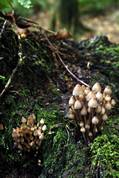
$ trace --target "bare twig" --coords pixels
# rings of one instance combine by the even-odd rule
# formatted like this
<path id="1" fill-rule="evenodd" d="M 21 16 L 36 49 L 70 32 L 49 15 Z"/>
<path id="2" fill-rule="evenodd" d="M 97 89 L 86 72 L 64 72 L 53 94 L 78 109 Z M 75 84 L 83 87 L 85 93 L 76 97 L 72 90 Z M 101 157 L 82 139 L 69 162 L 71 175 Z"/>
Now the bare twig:
<path id="1" fill-rule="evenodd" d="M 49 44 L 52 48 L 52 50 L 55 50 L 53 52 L 55 57 L 57 58 L 58 57 L 60 61 L 65 68 L 72 77 L 82 84 L 88 87 L 90 87 L 88 84 L 81 80 L 75 75 L 74 75 L 64 62 L 61 57 L 59 53 L 59 52 L 55 46 L 53 46 L 53 45 L 49 39 L 48 38 L 46 34 L 44 34 Z"/>
<path id="2" fill-rule="evenodd" d="M 6 19 L 3 24 L 2 28 L 0 32 L 0 38 L 1 38 L 5 28 L 7 21 Z"/>
<path id="3" fill-rule="evenodd" d="M 15 74 L 18 69 L 18 68 L 22 61 L 22 54 L 23 53 L 19 52 L 19 58 L 18 62 L 16 66 L 13 70 L 4 88 L 0 94 L 0 97 L 2 97 L 9 87 L 13 78 Z"/>

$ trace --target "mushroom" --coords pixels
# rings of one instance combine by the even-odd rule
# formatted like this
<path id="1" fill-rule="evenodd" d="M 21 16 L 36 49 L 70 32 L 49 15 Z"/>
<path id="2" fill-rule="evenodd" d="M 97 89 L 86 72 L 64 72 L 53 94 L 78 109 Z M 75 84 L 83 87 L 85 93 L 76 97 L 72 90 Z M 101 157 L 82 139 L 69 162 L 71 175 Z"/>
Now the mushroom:
<path id="1" fill-rule="evenodd" d="M 88 105 L 90 108 L 97 108 L 98 104 L 96 100 L 96 99 L 93 98 L 89 100 Z"/>
<path id="2" fill-rule="evenodd" d="M 85 127 L 88 131 L 90 129 L 90 125 L 88 124 L 86 124 Z"/>
<path id="3" fill-rule="evenodd" d="M 74 96 L 71 96 L 69 100 L 69 106 L 72 106 L 73 105 L 75 101 Z"/>
<path id="4" fill-rule="evenodd" d="M 102 111 L 102 108 L 99 104 L 97 108 L 96 107 L 96 112 L 99 113 Z"/>
<path id="5" fill-rule="evenodd" d="M 80 121 L 82 122 L 79 123 L 80 127 L 84 127 L 84 122 Z"/>
<path id="6" fill-rule="evenodd" d="M 87 113 L 86 107 L 84 105 L 80 112 L 81 115 L 85 116 Z"/>
<path id="7" fill-rule="evenodd" d="M 106 86 L 104 90 L 104 93 L 108 95 L 111 95 L 112 91 L 110 87 L 111 86 Z"/>
<path id="8" fill-rule="evenodd" d="M 80 85 L 78 84 L 74 87 L 73 92 L 73 97 L 72 95 L 69 101 L 69 108 L 68 117 L 74 120 L 80 127 L 80 133 L 81 131 L 85 141 L 89 143 L 93 138 L 95 138 L 97 131 L 98 133 L 100 129 L 101 130 L 103 123 L 106 121 L 108 117 L 106 113 L 109 110 L 116 104 L 115 100 L 111 98 L 112 89 L 108 86 L 107 85 L 103 91 L 99 83 L 98 82 L 93 85 L 92 89 L 88 88 L 90 87 L 85 87 L 84 85 Z"/>
<path id="9" fill-rule="evenodd" d="M 94 93 L 91 91 L 87 94 L 86 99 L 88 101 L 91 99 L 96 97 Z"/>
<path id="10" fill-rule="evenodd" d="M 102 118 L 105 122 L 108 118 L 107 114 L 104 114 L 102 117 Z"/>
<path id="11" fill-rule="evenodd" d="M 85 133 L 85 131 L 86 131 L 84 127 L 81 127 L 80 131 L 83 133 Z"/>
<path id="12" fill-rule="evenodd" d="M 100 91 L 96 93 L 96 97 L 98 101 L 102 101 L 103 99 L 103 95 Z"/>
<path id="13" fill-rule="evenodd" d="M 74 104 L 74 109 L 81 109 L 82 107 L 82 105 L 80 101 L 78 100 L 76 100 Z"/>
<path id="14" fill-rule="evenodd" d="M 106 95 L 104 99 L 105 99 L 105 101 L 109 102 L 111 100 L 111 96 L 110 95 Z"/>
<path id="15" fill-rule="evenodd" d="M 110 102 L 108 102 L 105 104 L 105 108 L 108 110 L 111 110 L 112 106 Z"/>
<path id="16" fill-rule="evenodd" d="M 112 106 L 113 106 L 117 103 L 116 102 L 113 98 L 111 101 Z"/>
<path id="17" fill-rule="evenodd" d="M 74 88 L 72 94 L 74 96 L 78 96 L 80 92 L 81 88 L 81 87 L 78 83 Z"/>
<path id="18" fill-rule="evenodd" d="M 95 93 L 100 92 L 101 92 L 101 87 L 99 83 L 98 82 L 94 84 L 92 88 L 92 91 L 97 92 Z"/>
<path id="19" fill-rule="evenodd" d="M 90 88 L 88 87 L 86 87 L 84 91 L 84 92 L 87 96 L 90 91 Z"/>
<path id="20" fill-rule="evenodd" d="M 40 121 L 40 124 L 43 125 L 45 121 L 44 121 L 43 117 Z"/>
<path id="21" fill-rule="evenodd" d="M 70 112 L 70 113 L 67 114 L 67 117 L 70 119 L 74 119 L 75 117 L 75 115 L 74 114 Z"/>
<path id="22" fill-rule="evenodd" d="M 99 120 L 95 115 L 92 119 L 92 124 L 97 125 L 99 122 Z"/>
<path id="23" fill-rule="evenodd" d="M 44 125 L 42 127 L 42 131 L 46 131 L 47 127 L 48 126 Z"/>
<path id="24" fill-rule="evenodd" d="M 101 112 L 101 114 L 104 114 L 105 113 L 105 109 L 106 108 L 102 107 Z"/>
<path id="25" fill-rule="evenodd" d="M 89 132 L 88 136 L 89 134 L 89 137 L 91 137 L 93 136 L 92 132 Z"/>

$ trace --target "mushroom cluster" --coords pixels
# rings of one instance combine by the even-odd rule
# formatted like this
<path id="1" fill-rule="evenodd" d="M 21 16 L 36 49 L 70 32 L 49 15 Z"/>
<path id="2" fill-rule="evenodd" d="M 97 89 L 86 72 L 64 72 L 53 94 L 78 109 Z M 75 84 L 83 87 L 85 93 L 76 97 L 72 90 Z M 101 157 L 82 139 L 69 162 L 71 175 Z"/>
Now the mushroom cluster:
<path id="1" fill-rule="evenodd" d="M 21 123 L 20 127 L 14 128 L 13 129 L 12 135 L 14 142 L 15 147 L 16 147 L 21 150 L 28 151 L 28 152 L 34 149 L 37 150 L 38 150 L 41 144 L 43 139 L 44 139 L 44 133 L 46 130 L 47 129 L 45 124 L 44 123 L 44 119 L 41 119 L 40 122 L 36 123 L 36 119 L 34 114 L 31 114 L 27 119 L 23 117 L 22 116 Z"/>
<path id="2" fill-rule="evenodd" d="M 111 86 L 106 86 L 103 90 L 99 83 L 95 83 L 92 88 L 87 87 L 83 85 L 78 84 L 74 87 L 72 95 L 69 100 L 69 108 L 68 112 L 67 117 L 73 120 L 77 123 L 80 128 L 80 133 L 81 131 L 86 142 L 90 142 L 93 138 L 94 139 L 97 134 L 103 127 L 104 122 L 108 119 L 108 114 L 109 112 L 116 103 L 114 99 L 112 99 L 112 91 L 110 87 Z"/>

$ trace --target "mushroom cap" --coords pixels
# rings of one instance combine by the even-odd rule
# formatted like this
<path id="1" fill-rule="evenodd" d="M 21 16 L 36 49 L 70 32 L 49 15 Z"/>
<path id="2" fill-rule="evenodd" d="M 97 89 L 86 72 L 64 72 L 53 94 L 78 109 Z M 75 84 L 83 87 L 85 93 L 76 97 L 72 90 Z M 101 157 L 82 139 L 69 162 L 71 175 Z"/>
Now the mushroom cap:
<path id="1" fill-rule="evenodd" d="M 43 132 L 39 137 L 40 140 L 43 140 L 44 138 Z"/>
<path id="2" fill-rule="evenodd" d="M 72 94 L 74 96 L 78 96 L 81 92 L 82 91 L 83 91 L 80 85 L 78 83 L 74 88 Z"/>
<path id="3" fill-rule="evenodd" d="M 45 125 L 43 125 L 42 130 L 42 131 L 46 131 L 47 130 L 47 126 Z"/>
<path id="4" fill-rule="evenodd" d="M 105 108 L 108 110 L 111 110 L 112 106 L 110 102 L 108 102 L 105 104 Z"/>
<path id="5" fill-rule="evenodd" d="M 94 93 L 91 91 L 87 94 L 86 99 L 87 101 L 91 100 L 91 99 L 96 97 Z"/>
<path id="6" fill-rule="evenodd" d="M 88 87 L 86 87 L 84 91 L 84 92 L 87 96 L 90 91 L 90 88 Z"/>
<path id="7" fill-rule="evenodd" d="M 105 108 L 103 106 L 101 109 L 101 114 L 105 114 Z"/>
<path id="8" fill-rule="evenodd" d="M 24 117 L 22 117 L 21 121 L 22 123 L 26 123 L 26 118 Z"/>
<path id="9" fill-rule="evenodd" d="M 87 110 L 89 114 L 90 113 L 91 113 L 92 110 L 89 106 Z"/>
<path id="10" fill-rule="evenodd" d="M 117 103 L 116 102 L 113 98 L 111 101 L 112 106 L 113 106 Z"/>
<path id="11" fill-rule="evenodd" d="M 85 131 L 86 131 L 84 127 L 81 127 L 80 130 L 83 134 Z"/>
<path id="12" fill-rule="evenodd" d="M 98 107 L 98 103 L 96 99 L 92 98 L 93 99 L 89 100 L 88 105 L 90 108 L 97 108 Z"/>
<path id="13" fill-rule="evenodd" d="M 108 118 L 107 114 L 104 114 L 102 117 L 102 118 L 105 122 Z"/>
<path id="14" fill-rule="evenodd" d="M 86 107 L 84 105 L 80 112 L 81 115 L 86 115 L 87 113 Z"/>
<path id="15" fill-rule="evenodd" d="M 110 95 L 111 95 L 112 91 L 110 86 L 106 86 L 104 90 L 104 93 Z"/>
<path id="16" fill-rule="evenodd" d="M 84 126 L 84 122 L 81 121 L 79 124 L 81 128 L 82 127 Z"/>
<path id="17" fill-rule="evenodd" d="M 75 117 L 74 113 L 70 110 L 69 111 L 66 116 L 66 117 L 70 119 L 74 119 Z"/>
<path id="18" fill-rule="evenodd" d="M 90 129 L 90 125 L 88 124 L 86 124 L 85 127 L 86 129 Z"/>
<path id="19" fill-rule="evenodd" d="M 79 100 L 82 100 L 80 101 L 84 100 L 85 97 L 84 94 L 79 94 Z"/>
<path id="20" fill-rule="evenodd" d="M 80 101 L 78 100 L 76 100 L 74 104 L 74 109 L 81 109 L 82 107 L 82 105 Z"/>
<path id="21" fill-rule="evenodd" d="M 100 91 L 96 93 L 96 97 L 98 101 L 102 101 L 103 99 L 103 95 Z"/>
<path id="22" fill-rule="evenodd" d="M 110 95 L 106 95 L 104 99 L 106 100 L 104 101 L 111 101 L 111 96 Z"/>
<path id="23" fill-rule="evenodd" d="M 97 134 L 98 130 L 96 126 L 94 129 L 94 133 L 95 131 Z"/>
<path id="24" fill-rule="evenodd" d="M 42 124 L 42 126 L 45 122 L 43 118 L 40 120 L 40 124 Z"/>
<path id="25" fill-rule="evenodd" d="M 100 92 L 101 92 L 101 87 L 99 83 L 97 82 L 93 85 L 92 90 L 92 91 L 97 92 L 95 93 Z"/>
<path id="26" fill-rule="evenodd" d="M 99 122 L 99 120 L 95 115 L 92 119 L 92 124 L 97 125 Z"/>
<path id="27" fill-rule="evenodd" d="M 89 132 L 88 136 L 89 134 L 89 137 L 91 137 L 93 136 L 92 132 Z"/>
<path id="28" fill-rule="evenodd" d="M 74 96 L 71 96 L 69 100 L 69 106 L 72 106 L 73 105 L 75 101 Z"/>
<path id="29" fill-rule="evenodd" d="M 96 107 L 96 112 L 99 113 L 102 111 L 102 108 L 99 104 L 97 108 Z"/>

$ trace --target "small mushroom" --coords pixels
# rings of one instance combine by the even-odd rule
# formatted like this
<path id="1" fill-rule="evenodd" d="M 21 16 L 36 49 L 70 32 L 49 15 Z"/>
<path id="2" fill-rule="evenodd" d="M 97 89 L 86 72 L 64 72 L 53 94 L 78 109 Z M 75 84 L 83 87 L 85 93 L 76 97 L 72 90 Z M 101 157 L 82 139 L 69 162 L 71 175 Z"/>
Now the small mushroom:
<path id="1" fill-rule="evenodd" d="M 88 106 L 91 108 L 97 108 L 98 104 L 96 100 L 97 99 L 93 99 L 93 98 L 88 102 Z"/>
<path id="2" fill-rule="evenodd" d="M 79 123 L 80 127 L 84 127 L 84 122 L 81 122 Z"/>
<path id="3" fill-rule="evenodd" d="M 102 118 L 105 122 L 108 118 L 107 114 L 104 114 L 102 117 Z"/>
<path id="4" fill-rule="evenodd" d="M 75 117 L 73 113 L 69 112 L 67 115 L 68 118 L 71 119 L 75 119 Z"/>
<path id="5" fill-rule="evenodd" d="M 94 127 L 94 132 L 97 133 L 98 131 L 97 127 Z"/>
<path id="6" fill-rule="evenodd" d="M 116 102 L 113 98 L 111 101 L 112 106 L 113 106 L 117 103 Z"/>
<path id="7" fill-rule="evenodd" d="M 106 86 L 104 90 L 104 93 L 108 95 L 111 95 L 112 91 L 110 87 L 111 86 Z"/>
<path id="8" fill-rule="evenodd" d="M 106 95 L 104 99 L 105 99 L 105 101 L 109 102 L 111 100 L 111 96 L 110 95 Z"/>
<path id="9" fill-rule="evenodd" d="M 74 96 L 78 96 L 80 92 L 81 86 L 78 84 L 74 87 L 72 95 Z"/>
<path id="10" fill-rule="evenodd" d="M 82 108 L 82 105 L 80 101 L 78 100 L 76 100 L 74 104 L 74 109 L 77 109 L 75 110 L 80 109 Z"/>
<path id="11" fill-rule="evenodd" d="M 75 101 L 74 96 L 71 96 L 69 100 L 69 106 L 72 106 L 73 105 Z"/>
<path id="12" fill-rule="evenodd" d="M 101 92 L 101 87 L 99 83 L 98 82 L 94 84 L 92 88 L 92 91 L 97 92 L 95 93 L 100 92 Z"/>
<path id="13" fill-rule="evenodd" d="M 89 137 L 91 137 L 93 136 L 92 132 L 89 132 L 88 136 L 89 134 Z"/>
<path id="14" fill-rule="evenodd" d="M 108 102 L 105 104 L 105 108 L 108 110 L 111 110 L 112 106 L 110 102 Z"/>
<path id="15" fill-rule="evenodd" d="M 102 111 L 102 108 L 99 104 L 97 108 L 96 107 L 96 112 L 99 113 Z"/>
<path id="16" fill-rule="evenodd" d="M 88 87 L 86 87 L 84 91 L 85 94 L 88 95 L 90 91 L 90 88 Z"/>
<path id="17" fill-rule="evenodd" d="M 43 118 L 40 120 L 40 124 L 43 125 L 45 122 Z"/>
<path id="18" fill-rule="evenodd" d="M 86 97 L 87 102 L 88 101 L 91 100 L 91 99 L 96 97 L 94 93 L 91 91 L 90 91 Z"/>
<path id="19" fill-rule="evenodd" d="M 103 99 L 103 95 L 100 91 L 96 93 L 96 97 L 98 101 L 102 101 Z"/>
<path id="20" fill-rule="evenodd" d="M 85 131 L 86 131 L 84 127 L 81 127 L 80 131 L 83 133 L 85 133 Z"/>
<path id="21" fill-rule="evenodd" d="M 80 112 L 81 115 L 85 116 L 87 113 L 86 107 L 84 105 Z"/>
<path id="22" fill-rule="evenodd" d="M 85 127 L 86 129 L 90 129 L 90 125 L 88 124 L 86 124 Z"/>
<path id="23" fill-rule="evenodd" d="M 92 119 L 92 124 L 97 125 L 99 122 L 99 120 L 95 115 Z"/>
<path id="24" fill-rule="evenodd" d="M 101 109 L 101 114 L 105 114 L 105 108 L 103 106 Z"/>
<path id="25" fill-rule="evenodd" d="M 43 124 L 42 131 L 46 131 L 47 127 L 48 126 L 44 125 Z"/>
<path id="26" fill-rule="evenodd" d="M 22 123 L 26 123 L 26 118 L 24 117 L 22 117 L 21 121 Z"/>

